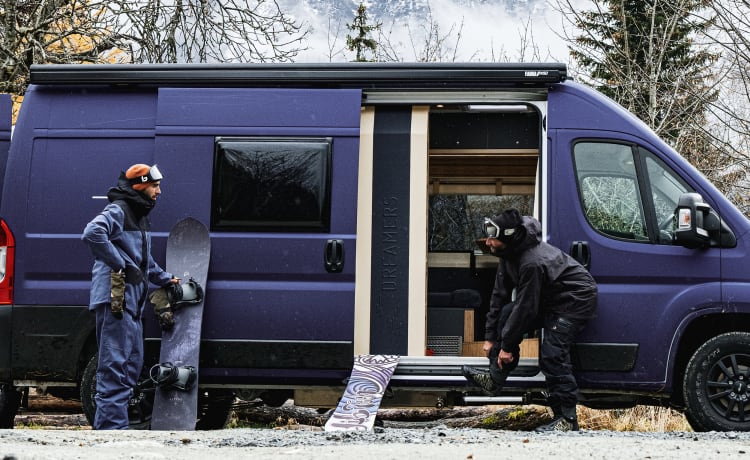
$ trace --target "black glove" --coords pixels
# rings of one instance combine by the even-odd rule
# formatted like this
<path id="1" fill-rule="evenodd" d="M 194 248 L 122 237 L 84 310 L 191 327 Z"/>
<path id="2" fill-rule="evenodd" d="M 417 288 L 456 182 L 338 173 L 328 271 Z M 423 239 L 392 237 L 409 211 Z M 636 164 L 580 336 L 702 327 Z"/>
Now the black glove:
<path id="1" fill-rule="evenodd" d="M 172 309 L 170 303 L 170 295 L 168 291 L 170 289 L 170 285 L 157 289 L 150 294 L 149 299 L 154 307 L 154 311 L 160 323 L 162 330 L 166 331 L 171 330 L 175 323 Z"/>
<path id="2" fill-rule="evenodd" d="M 117 272 L 112 271 L 110 276 L 111 292 L 110 302 L 111 306 L 111 311 L 115 318 L 122 319 L 123 316 L 124 306 L 125 282 L 126 274 L 121 270 Z"/>

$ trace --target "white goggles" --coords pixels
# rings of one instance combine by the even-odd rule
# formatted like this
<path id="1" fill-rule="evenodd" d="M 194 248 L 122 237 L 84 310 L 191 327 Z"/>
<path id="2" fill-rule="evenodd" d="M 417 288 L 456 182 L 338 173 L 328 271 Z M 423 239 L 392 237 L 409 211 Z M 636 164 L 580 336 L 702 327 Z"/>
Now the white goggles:
<path id="1" fill-rule="evenodd" d="M 514 228 L 501 229 L 493 220 L 488 217 L 484 217 L 484 232 L 487 238 L 504 239 L 508 239 L 514 235 L 516 229 Z"/>
<path id="2" fill-rule="evenodd" d="M 135 177 L 129 180 L 130 184 L 132 185 L 144 183 L 148 183 L 160 181 L 163 177 L 156 164 L 151 166 L 148 173 L 145 175 Z"/>

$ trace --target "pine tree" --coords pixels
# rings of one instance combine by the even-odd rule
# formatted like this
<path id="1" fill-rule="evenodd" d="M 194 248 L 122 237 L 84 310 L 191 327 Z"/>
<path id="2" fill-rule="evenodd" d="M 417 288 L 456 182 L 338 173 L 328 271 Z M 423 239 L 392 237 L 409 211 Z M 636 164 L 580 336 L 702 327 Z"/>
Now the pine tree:
<path id="1" fill-rule="evenodd" d="M 374 52 L 378 45 L 377 41 L 369 36 L 371 33 L 381 28 L 382 24 L 379 22 L 374 25 L 369 25 L 366 10 L 366 6 L 360 2 L 353 24 L 347 24 L 347 28 L 356 34 L 356 36 L 347 35 L 347 49 L 351 51 L 356 51 L 356 55 L 355 62 L 366 62 L 370 61 L 365 56 L 365 52 Z"/>
<path id="2" fill-rule="evenodd" d="M 582 35 L 577 36 L 571 50 L 572 56 L 591 77 L 593 86 L 616 101 L 635 114 L 676 148 L 695 146 L 695 134 L 687 131 L 704 125 L 707 106 L 718 97 L 711 83 L 711 66 L 718 56 L 694 44 L 694 38 L 706 32 L 712 21 L 699 18 L 695 13 L 707 6 L 710 0 L 594 0 L 595 9 L 580 13 L 575 22 Z"/>

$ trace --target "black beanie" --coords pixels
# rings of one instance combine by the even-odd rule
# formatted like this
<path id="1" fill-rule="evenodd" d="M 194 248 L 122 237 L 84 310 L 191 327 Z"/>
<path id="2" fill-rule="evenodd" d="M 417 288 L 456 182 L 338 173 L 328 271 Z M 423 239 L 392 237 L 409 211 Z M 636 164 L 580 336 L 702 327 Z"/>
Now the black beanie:
<path id="1" fill-rule="evenodd" d="M 508 209 L 501 214 L 494 217 L 492 220 L 500 229 L 500 233 L 497 238 L 507 244 L 508 243 L 514 240 L 516 232 L 504 232 L 507 230 L 516 229 L 522 225 L 522 217 L 520 213 L 517 209 Z"/>
<path id="2" fill-rule="evenodd" d="M 522 224 L 522 217 L 520 213 L 517 209 L 508 209 L 501 214 L 496 216 L 492 219 L 495 224 L 501 229 L 510 229 L 518 227 Z"/>

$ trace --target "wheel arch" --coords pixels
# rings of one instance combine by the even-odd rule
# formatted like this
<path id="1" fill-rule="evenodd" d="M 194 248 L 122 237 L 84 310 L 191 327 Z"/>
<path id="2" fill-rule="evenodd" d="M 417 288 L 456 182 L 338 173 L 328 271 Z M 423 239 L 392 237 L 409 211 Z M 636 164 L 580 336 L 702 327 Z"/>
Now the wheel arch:
<path id="1" fill-rule="evenodd" d="M 671 406 L 680 409 L 684 407 L 683 382 L 688 362 L 699 347 L 710 339 L 724 333 L 731 332 L 750 332 L 750 314 L 738 313 L 713 313 L 694 318 L 685 328 L 679 340 L 672 369 L 672 389 Z"/>

